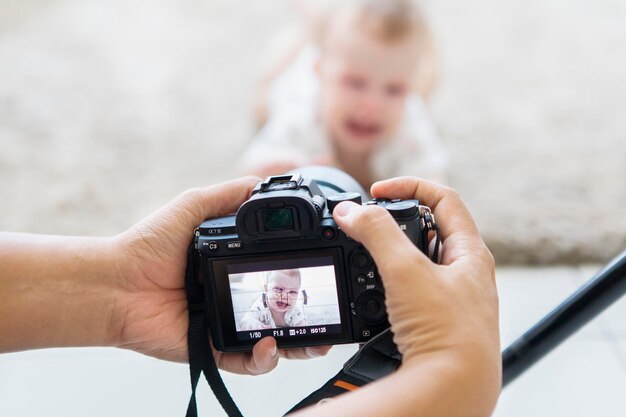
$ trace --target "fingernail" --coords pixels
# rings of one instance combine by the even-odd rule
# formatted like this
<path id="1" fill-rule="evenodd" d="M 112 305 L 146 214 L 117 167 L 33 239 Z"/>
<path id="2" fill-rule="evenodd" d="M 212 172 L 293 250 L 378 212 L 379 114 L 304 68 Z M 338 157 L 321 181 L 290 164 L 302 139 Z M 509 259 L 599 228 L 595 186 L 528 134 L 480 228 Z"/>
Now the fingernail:
<path id="1" fill-rule="evenodd" d="M 271 357 L 275 357 L 277 354 L 278 353 L 277 346 L 273 346 L 270 351 L 270 353 Z"/>
<path id="2" fill-rule="evenodd" d="M 307 357 L 313 358 L 321 356 L 319 352 L 319 351 L 316 350 L 315 347 L 306 347 L 305 349 Z"/>
<path id="3" fill-rule="evenodd" d="M 335 207 L 333 211 L 333 214 L 343 217 L 347 216 L 352 212 L 360 207 L 360 206 L 355 203 L 351 202 L 342 202 Z"/>

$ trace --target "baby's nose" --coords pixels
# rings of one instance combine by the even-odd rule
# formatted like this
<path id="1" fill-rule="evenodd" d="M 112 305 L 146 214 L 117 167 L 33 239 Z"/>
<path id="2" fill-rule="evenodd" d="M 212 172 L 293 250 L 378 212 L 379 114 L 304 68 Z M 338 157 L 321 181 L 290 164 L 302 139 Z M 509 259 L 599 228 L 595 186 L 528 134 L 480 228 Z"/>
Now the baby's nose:
<path id="1" fill-rule="evenodd" d="M 375 115 L 380 113 L 383 105 L 383 101 L 378 93 L 372 89 L 371 91 L 364 95 L 362 103 L 361 110 L 368 115 Z"/>

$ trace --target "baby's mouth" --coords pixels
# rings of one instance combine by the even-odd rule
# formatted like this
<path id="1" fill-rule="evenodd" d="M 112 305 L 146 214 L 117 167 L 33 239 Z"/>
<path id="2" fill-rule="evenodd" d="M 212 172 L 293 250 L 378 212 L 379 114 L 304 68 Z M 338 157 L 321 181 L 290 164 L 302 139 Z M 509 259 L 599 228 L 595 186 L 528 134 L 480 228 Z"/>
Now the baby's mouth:
<path id="1" fill-rule="evenodd" d="M 278 307 L 283 308 L 289 307 L 289 305 L 290 304 L 286 303 L 280 301 L 277 301 L 276 303 Z"/>
<path id="2" fill-rule="evenodd" d="M 371 123 L 363 122 L 353 119 L 348 119 L 345 124 L 346 128 L 351 135 L 358 138 L 365 139 L 370 139 L 378 135 L 382 132 L 382 126 L 377 123 Z"/>

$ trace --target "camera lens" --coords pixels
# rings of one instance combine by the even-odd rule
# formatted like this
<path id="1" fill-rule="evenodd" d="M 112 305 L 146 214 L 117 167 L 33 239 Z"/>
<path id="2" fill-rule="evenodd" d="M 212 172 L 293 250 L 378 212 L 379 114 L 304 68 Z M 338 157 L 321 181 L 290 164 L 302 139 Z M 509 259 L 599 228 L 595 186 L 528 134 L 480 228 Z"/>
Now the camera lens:
<path id="1" fill-rule="evenodd" d="M 297 168 L 289 172 L 294 173 L 298 173 L 304 177 L 315 179 L 318 185 L 326 197 L 339 193 L 352 192 L 357 193 L 365 199 L 369 199 L 369 195 L 356 180 L 344 172 L 336 168 L 325 166 L 309 166 Z"/>
<path id="2" fill-rule="evenodd" d="M 351 259 L 352 263 L 356 268 L 361 269 L 366 269 L 371 266 L 372 260 L 368 253 L 364 250 L 356 250 L 353 254 Z"/>

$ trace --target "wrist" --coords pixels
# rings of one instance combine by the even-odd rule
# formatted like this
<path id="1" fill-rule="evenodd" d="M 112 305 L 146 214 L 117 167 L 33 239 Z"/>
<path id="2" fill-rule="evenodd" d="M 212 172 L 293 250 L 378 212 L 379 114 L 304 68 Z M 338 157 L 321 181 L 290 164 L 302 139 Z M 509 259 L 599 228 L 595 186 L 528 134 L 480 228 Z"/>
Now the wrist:
<path id="1" fill-rule="evenodd" d="M 52 284 L 54 288 L 49 290 L 59 302 L 58 309 L 51 307 L 51 320 L 57 320 L 51 328 L 57 328 L 59 337 L 58 346 L 114 346 L 120 319 L 119 309 L 120 277 L 117 260 L 115 238 L 65 238 L 63 249 L 69 255 L 62 262 L 67 264 L 67 273 Z"/>
<path id="2" fill-rule="evenodd" d="M 103 238 L 98 244 L 100 250 L 99 259 L 96 261 L 99 269 L 104 269 L 96 275 L 99 282 L 95 283 L 98 296 L 96 320 L 102 333 L 98 337 L 96 345 L 114 347 L 118 346 L 121 342 L 126 314 L 126 309 L 123 301 L 125 290 L 125 277 L 129 275 L 125 270 L 126 264 L 123 248 L 118 237 Z"/>
<path id="3" fill-rule="evenodd" d="M 460 348 L 454 347 L 444 350 L 424 353 L 412 356 L 408 361 L 403 360 L 402 371 L 413 374 L 436 376 L 436 383 L 434 388 L 444 397 L 446 402 L 450 407 L 444 414 L 450 416 L 488 416 L 492 413 L 501 389 L 501 358 L 498 346 L 481 344 L 471 345 L 467 344 Z M 433 396 L 438 395 L 433 392 Z"/>
<path id="4" fill-rule="evenodd" d="M 0 334 L 13 335 L 0 341 L 0 351 L 14 351 L 38 348 L 77 346 L 109 346 L 114 342 L 111 336 L 115 321 L 115 308 L 118 290 L 113 240 L 109 238 L 93 238 L 49 236 L 22 234 L 0 234 Z"/>
<path id="5" fill-rule="evenodd" d="M 105 248 L 106 254 L 104 263 L 110 267 L 110 302 L 105 317 L 108 319 L 101 324 L 105 330 L 105 346 L 121 348 L 127 348 L 131 343 L 128 336 L 128 325 L 133 319 L 128 317 L 133 315 L 132 307 L 139 303 L 143 295 L 138 294 L 138 288 L 133 286 L 134 278 L 142 273 L 134 260 L 142 257 L 132 249 L 142 242 L 141 235 L 125 232 L 109 239 Z"/>

